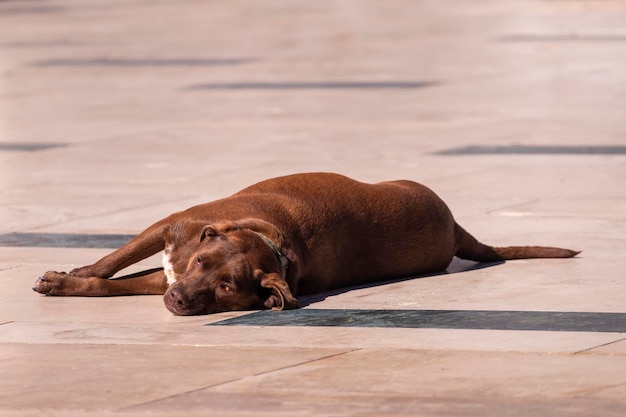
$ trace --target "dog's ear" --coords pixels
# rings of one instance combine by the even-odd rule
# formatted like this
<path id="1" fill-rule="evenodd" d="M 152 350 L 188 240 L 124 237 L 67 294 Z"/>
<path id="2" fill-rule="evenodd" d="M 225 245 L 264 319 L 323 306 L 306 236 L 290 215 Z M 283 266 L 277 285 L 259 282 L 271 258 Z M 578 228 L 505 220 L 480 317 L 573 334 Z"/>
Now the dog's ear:
<path id="1" fill-rule="evenodd" d="M 247 229 L 263 234 L 280 247 L 282 244 L 282 236 L 276 227 L 270 223 L 260 219 L 249 218 L 236 221 L 238 226 L 243 229 Z"/>
<path id="2" fill-rule="evenodd" d="M 200 235 L 200 242 L 204 241 L 207 237 L 211 236 L 215 236 L 219 234 L 213 225 L 207 225 L 203 227 L 203 228 Z"/>
<path id="3" fill-rule="evenodd" d="M 267 291 L 264 291 L 265 295 L 261 301 L 266 308 L 270 308 L 274 310 L 285 310 L 298 308 L 299 306 L 298 300 L 292 294 L 288 284 L 283 280 L 279 274 L 275 273 L 269 273 L 262 276 L 260 281 L 261 287 L 269 291 L 269 296 Z"/>
<path id="4" fill-rule="evenodd" d="M 208 237 L 212 236 L 216 236 L 229 233 L 235 230 L 239 230 L 242 228 L 237 223 L 230 221 L 224 221 L 204 226 L 202 229 L 200 236 L 200 241 L 202 241 Z"/>

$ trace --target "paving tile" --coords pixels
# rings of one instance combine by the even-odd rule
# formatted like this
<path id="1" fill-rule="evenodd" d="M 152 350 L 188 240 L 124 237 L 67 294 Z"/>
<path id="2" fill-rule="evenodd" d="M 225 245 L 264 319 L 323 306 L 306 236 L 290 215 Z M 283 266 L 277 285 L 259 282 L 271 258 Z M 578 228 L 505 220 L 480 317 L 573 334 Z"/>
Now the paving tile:
<path id="1" fill-rule="evenodd" d="M 39 403 L 51 409 L 88 410 L 119 409 L 178 395 L 210 386 L 235 380 L 250 374 L 259 374 L 308 362 L 345 352 L 341 350 L 304 349 L 292 348 L 287 349 L 175 347 L 168 346 L 62 345 L 3 345 L 0 358 L 3 370 L 2 395 L 0 399 L 0 409 L 27 409 L 33 407 L 33 393 L 37 393 Z M 68 357 L 72 358 L 72 365 L 68 368 L 66 361 Z M 24 364 L 28 364 L 28 371 L 24 370 Z M 160 364 L 155 367 L 155 360 Z"/>
<path id="2" fill-rule="evenodd" d="M 143 410 L 158 408 L 173 411 L 178 404 L 189 401 L 191 410 L 211 404 L 223 412 L 235 410 L 251 412 L 258 407 L 265 411 L 305 410 L 312 414 L 355 415 L 402 415 L 406 414 L 445 415 L 461 415 L 461 407 L 467 416 L 482 413 L 502 413 L 505 408 L 510 415 L 526 415 L 530 412 L 545 415 L 582 415 L 589 412 L 594 413 L 594 404 L 602 404 L 602 413 L 616 416 L 623 403 L 613 397 L 613 401 L 603 402 L 600 393 L 605 390 L 623 391 L 626 387 L 622 369 L 615 369 L 613 359 L 606 357 L 586 357 L 538 354 L 526 355 L 487 353 L 470 355 L 472 360 L 463 352 L 396 351 L 358 350 L 286 369 L 215 386 L 177 398 L 166 399 L 138 409 Z M 580 378 L 579 373 L 594 372 L 595 378 Z M 383 371 L 365 365 L 369 363 L 381 363 Z M 234 400 L 227 408 L 221 404 L 224 400 Z M 337 406 L 342 399 L 348 407 Z"/>
<path id="3" fill-rule="evenodd" d="M 609 356 L 578 356 L 551 354 L 517 354 L 488 352 L 482 353 L 472 352 L 473 361 L 468 361 L 465 352 L 440 352 L 397 350 L 393 352 L 374 350 L 359 350 L 296 367 L 220 385 L 210 389 L 218 391 L 292 389 L 298 391 L 329 391 L 373 393 L 392 392 L 402 394 L 457 395 L 462 394 L 471 397 L 482 394 L 500 396 L 534 396 L 538 399 L 565 396 L 586 386 L 595 386 L 599 391 L 603 387 L 624 386 L 623 365 L 617 365 Z M 364 366 L 365 363 L 383 363 L 384 372 Z M 581 372 L 585 374 L 593 368 L 597 372 L 584 378 L 576 377 Z M 294 379 L 301 381 L 297 387 L 289 386 L 288 381 Z M 337 375 L 329 384 L 322 383 L 333 375 Z"/>
<path id="4" fill-rule="evenodd" d="M 88 316 L 78 323 L 69 319 L 60 319 L 57 310 L 50 309 L 51 318 L 45 321 L 35 321 L 26 316 L 24 322 L 8 322 L 0 326 L 0 335 L 5 343 L 48 344 L 78 344 L 155 345 L 166 344 L 174 346 L 293 347 L 352 349 L 366 348 L 387 349 L 434 349 L 476 351 L 576 353 L 591 351 L 595 354 L 621 352 L 623 334 L 611 333 L 551 332 L 423 329 L 373 328 L 358 329 L 349 328 L 255 327 L 237 328 L 204 326 L 205 324 L 238 316 L 242 313 L 221 314 L 216 317 L 180 318 L 161 316 L 149 311 L 148 307 L 139 305 L 134 313 L 116 314 L 107 312 L 96 317 Z"/>

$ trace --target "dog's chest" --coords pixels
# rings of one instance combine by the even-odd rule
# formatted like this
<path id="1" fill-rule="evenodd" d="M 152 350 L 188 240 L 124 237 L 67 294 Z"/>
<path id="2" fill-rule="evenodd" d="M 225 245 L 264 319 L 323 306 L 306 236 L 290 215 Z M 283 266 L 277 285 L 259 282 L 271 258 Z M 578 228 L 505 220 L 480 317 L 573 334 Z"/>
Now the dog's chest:
<path id="1" fill-rule="evenodd" d="M 170 244 L 165 247 L 162 257 L 162 263 L 164 270 L 165 276 L 166 274 L 168 284 L 171 285 L 178 280 L 178 274 L 175 273 L 173 260 L 173 256 L 174 246 Z"/>

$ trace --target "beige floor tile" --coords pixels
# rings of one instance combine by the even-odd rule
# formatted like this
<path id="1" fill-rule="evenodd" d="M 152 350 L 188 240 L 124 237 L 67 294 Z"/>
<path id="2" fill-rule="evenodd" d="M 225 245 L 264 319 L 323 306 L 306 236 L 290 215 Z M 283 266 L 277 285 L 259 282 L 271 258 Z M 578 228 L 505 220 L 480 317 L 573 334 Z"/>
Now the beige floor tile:
<path id="1" fill-rule="evenodd" d="M 0 398 L 0 409 L 23 409 L 43 407 L 52 409 L 87 410 L 115 410 L 161 399 L 232 381 L 251 374 L 259 374 L 342 353 L 344 350 L 293 348 L 283 349 L 206 347 L 176 346 L 139 346 L 98 344 L 88 345 L 52 345 L 2 344 L 1 359 L 3 369 L 2 394 Z M 37 401 L 33 402 L 33 393 L 37 394 Z M 66 361 L 71 357 L 71 365 Z"/>

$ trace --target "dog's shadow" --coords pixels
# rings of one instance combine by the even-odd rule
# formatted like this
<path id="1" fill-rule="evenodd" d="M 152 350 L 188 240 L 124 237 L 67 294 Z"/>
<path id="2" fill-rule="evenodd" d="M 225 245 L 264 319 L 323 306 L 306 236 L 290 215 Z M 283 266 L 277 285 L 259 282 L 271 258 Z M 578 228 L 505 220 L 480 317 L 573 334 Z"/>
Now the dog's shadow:
<path id="1" fill-rule="evenodd" d="M 477 262 L 454 257 L 445 271 L 402 278 L 382 281 L 378 281 L 370 283 L 342 288 L 322 293 L 297 297 L 301 308 L 319 302 L 324 301 L 326 298 L 346 293 L 351 291 L 368 288 L 373 288 L 385 285 L 412 280 L 433 277 L 443 275 L 465 272 L 474 270 L 478 270 L 504 264 L 504 261 L 488 262 Z"/>

